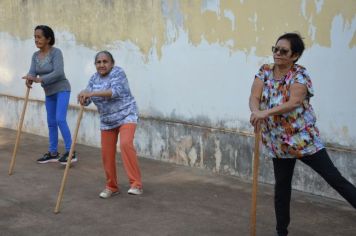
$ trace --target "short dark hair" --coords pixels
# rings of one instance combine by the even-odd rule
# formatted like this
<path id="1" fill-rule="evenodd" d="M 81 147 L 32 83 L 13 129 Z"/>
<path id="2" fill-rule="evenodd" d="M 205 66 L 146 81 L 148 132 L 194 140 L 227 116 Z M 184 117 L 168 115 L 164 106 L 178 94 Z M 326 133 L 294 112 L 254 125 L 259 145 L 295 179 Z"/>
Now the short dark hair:
<path id="1" fill-rule="evenodd" d="M 96 62 L 97 58 L 100 54 L 104 54 L 108 56 L 111 60 L 114 65 L 115 61 L 112 55 L 109 51 L 104 50 L 99 52 L 95 55 L 95 59 L 94 64 Z"/>
<path id="2" fill-rule="evenodd" d="M 294 63 L 298 61 L 298 60 L 302 55 L 305 48 L 305 43 L 304 45 L 303 39 L 300 34 L 295 32 L 296 33 L 286 33 L 282 35 L 277 39 L 276 43 L 276 45 L 278 41 L 284 39 L 290 42 L 292 54 L 297 54 L 298 56 L 298 57 L 294 62 Z"/>
<path id="3" fill-rule="evenodd" d="M 55 38 L 53 30 L 48 26 L 46 25 L 39 25 L 35 27 L 35 31 L 39 29 L 42 30 L 43 34 L 46 39 L 49 39 L 50 37 L 50 41 L 49 43 L 51 46 L 55 44 Z"/>

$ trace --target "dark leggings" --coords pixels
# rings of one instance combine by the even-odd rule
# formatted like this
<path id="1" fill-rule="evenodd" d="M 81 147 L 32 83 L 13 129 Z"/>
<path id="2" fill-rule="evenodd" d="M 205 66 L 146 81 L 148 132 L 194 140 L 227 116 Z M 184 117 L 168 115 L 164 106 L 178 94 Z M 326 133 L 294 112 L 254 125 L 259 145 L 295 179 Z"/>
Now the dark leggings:
<path id="1" fill-rule="evenodd" d="M 279 236 L 283 236 L 288 234 L 287 228 L 290 222 L 290 210 L 291 188 L 291 183 L 296 159 L 280 159 L 274 158 L 273 161 L 275 180 L 275 211 L 277 224 L 276 229 Z M 309 166 L 321 176 L 332 187 L 356 209 L 356 188 L 341 175 L 330 159 L 325 149 L 323 149 L 312 155 L 303 157 L 300 160 Z"/>

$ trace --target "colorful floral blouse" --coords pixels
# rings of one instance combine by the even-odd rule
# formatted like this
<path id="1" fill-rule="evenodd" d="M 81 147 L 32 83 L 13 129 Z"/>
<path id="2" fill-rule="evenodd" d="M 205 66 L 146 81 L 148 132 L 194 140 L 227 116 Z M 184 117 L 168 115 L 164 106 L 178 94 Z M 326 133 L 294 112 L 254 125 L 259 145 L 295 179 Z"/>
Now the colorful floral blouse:
<path id="1" fill-rule="evenodd" d="M 313 154 L 325 147 L 320 138 L 318 129 L 315 125 L 316 117 L 312 107 L 309 101 L 313 94 L 313 89 L 311 80 L 305 68 L 299 65 L 295 64 L 285 77 L 279 80 L 274 79 L 273 70 L 273 64 L 270 65 L 266 64 L 260 68 L 259 73 L 254 77 L 264 81 L 264 86 L 260 103 L 260 109 L 265 110 L 278 106 L 288 101 L 290 96 L 289 87 L 296 82 L 307 86 L 308 93 L 302 105 L 290 112 L 280 115 L 276 115 L 268 117 L 265 123 L 261 125 L 262 133 L 262 141 L 267 151 L 269 156 L 276 158 L 299 158 L 304 156 Z"/>

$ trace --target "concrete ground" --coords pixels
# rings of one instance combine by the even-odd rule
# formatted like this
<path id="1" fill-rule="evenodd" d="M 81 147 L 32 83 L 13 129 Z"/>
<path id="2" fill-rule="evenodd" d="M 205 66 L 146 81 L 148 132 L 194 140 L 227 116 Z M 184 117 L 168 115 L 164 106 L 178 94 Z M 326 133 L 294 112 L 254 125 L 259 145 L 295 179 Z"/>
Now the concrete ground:
<path id="1" fill-rule="evenodd" d="M 192 168 L 141 158 L 140 165 L 142 170 L 144 186 L 144 196 L 132 196 L 127 194 L 128 182 L 120 161 L 118 157 L 119 178 L 121 194 L 106 200 L 101 199 L 97 196 L 104 186 L 104 175 L 101 163 L 100 149 L 82 145 L 75 146 L 80 160 L 70 169 L 59 215 L 53 213 L 65 167 L 57 163 L 38 164 L 34 161 L 47 150 L 47 138 L 29 134 L 22 134 L 13 176 L 8 176 L 8 169 L 16 137 L 16 131 L 0 128 L 0 236 L 57 235 L 124 235 L 142 236 L 151 235 L 157 236 L 166 235 L 174 236 L 205 235 L 249 235 L 250 198 L 251 184 L 234 177 L 216 175 L 201 169 Z M 341 236 L 356 236 L 356 211 L 346 203 L 294 191 L 292 198 L 292 220 L 290 228 L 290 236 Z M 260 184 L 259 189 L 257 213 L 257 235 L 274 235 L 273 186 Z"/>

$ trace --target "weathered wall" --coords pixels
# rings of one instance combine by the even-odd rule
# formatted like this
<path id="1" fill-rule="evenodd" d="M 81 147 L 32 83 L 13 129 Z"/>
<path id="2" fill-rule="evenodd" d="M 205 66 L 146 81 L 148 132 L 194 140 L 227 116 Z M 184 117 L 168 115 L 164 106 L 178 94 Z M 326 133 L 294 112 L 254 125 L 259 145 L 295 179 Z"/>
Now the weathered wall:
<path id="1" fill-rule="evenodd" d="M 218 174 L 234 175 L 246 180 L 250 180 L 252 176 L 252 162 L 254 139 L 250 134 L 226 129 L 219 129 L 187 124 L 185 123 L 152 118 L 142 117 L 136 133 L 135 145 L 140 156 L 153 159 L 199 168 L 207 169 Z M 339 195 L 321 179 L 318 175 L 305 165 L 297 162 L 293 180 L 293 188 L 328 197 L 341 199 Z M 77 143 L 100 147 L 99 119 L 98 114 L 94 109 L 86 109 L 80 125 Z M 45 136 L 47 132 L 45 120 L 45 109 L 42 101 L 30 100 L 23 125 L 23 131 Z M 354 170 L 356 165 L 356 153 L 345 150 L 340 150 L 333 148 L 328 149 L 331 158 L 337 167 L 349 181 L 356 184 L 356 174 Z M 23 105 L 23 100 L 12 96 L 0 96 L 0 111 L 7 111 L 6 118 L 2 116 L 0 120 L 4 127 L 16 129 L 15 121 L 19 120 Z M 272 161 L 264 155 L 260 155 L 259 182 L 270 183 L 274 182 Z M 79 107 L 71 106 L 68 113 L 70 128 L 75 129 Z M 34 115 L 40 113 L 40 117 Z"/>
<path id="2" fill-rule="evenodd" d="M 90 76 L 94 72 L 93 57 L 97 50 L 107 49 L 112 52 L 118 64 L 124 68 L 139 106 L 143 124 L 136 135 L 140 154 L 153 158 L 164 159 L 190 165 L 190 158 L 201 154 L 197 147 L 183 155 L 183 150 L 166 151 L 178 146 L 201 143 L 197 136 L 187 136 L 186 132 L 201 132 L 199 127 L 212 128 L 216 131 L 206 133 L 207 147 L 205 157 L 217 161 L 220 173 L 235 154 L 225 151 L 215 153 L 214 148 L 228 145 L 245 148 L 244 153 L 252 147 L 248 141 L 252 132 L 249 122 L 248 98 L 253 77 L 261 64 L 272 61 L 270 49 L 278 35 L 288 31 L 299 31 L 305 38 L 307 49 L 299 63 L 307 67 L 314 83 L 316 95 L 311 101 L 318 115 L 318 125 L 324 139 L 332 146 L 348 150 L 356 150 L 356 127 L 354 123 L 356 94 L 354 90 L 356 82 L 353 70 L 356 59 L 356 2 L 352 0 L 339 1 L 329 0 L 273 0 L 269 1 L 245 0 L 196 0 L 192 1 L 176 0 L 134 0 L 130 1 L 118 0 L 55 1 L 51 0 L 2 0 L 0 4 L 0 94 L 23 98 L 25 90 L 21 77 L 27 73 L 32 54 L 36 50 L 33 40 L 33 28 L 39 24 L 48 24 L 55 30 L 57 47 L 61 48 L 65 58 L 65 72 L 72 85 L 71 105 L 76 104 L 75 96 L 86 84 Z M 46 135 L 45 114 L 42 103 L 33 103 L 27 115 L 26 131 Z M 21 106 L 21 102 L 9 102 L 9 96 L 2 96 L 1 103 L 0 126 L 15 128 L 17 118 L 12 108 Z M 86 115 L 84 126 L 87 131 L 79 137 L 81 141 L 97 145 L 97 115 Z M 43 90 L 38 86 L 31 91 L 31 99 L 43 100 Z M 69 117 L 71 128 L 75 126 L 76 112 L 71 110 Z M 150 126 L 146 126 L 149 121 L 158 130 L 154 137 Z M 167 150 L 158 155 L 162 141 L 167 146 Z M 347 175 L 355 182 L 355 172 Z M 346 157 L 352 160 L 355 151 L 351 151 L 352 155 Z M 175 125 L 169 133 L 170 122 Z M 216 141 L 213 137 L 217 135 L 221 138 Z M 244 147 L 239 141 L 248 143 Z M 237 138 L 229 144 L 228 140 Z"/>

